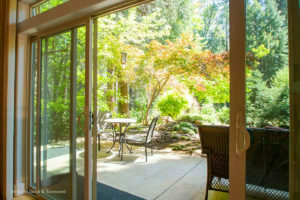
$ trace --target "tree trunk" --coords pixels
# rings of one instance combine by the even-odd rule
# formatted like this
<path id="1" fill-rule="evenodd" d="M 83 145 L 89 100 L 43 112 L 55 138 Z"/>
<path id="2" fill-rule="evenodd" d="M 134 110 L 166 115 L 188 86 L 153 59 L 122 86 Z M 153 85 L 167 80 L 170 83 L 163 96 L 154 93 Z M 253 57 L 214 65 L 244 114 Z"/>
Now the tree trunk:
<path id="1" fill-rule="evenodd" d="M 120 80 L 119 83 L 119 88 L 120 94 L 122 99 L 120 100 L 119 101 L 119 110 L 120 114 L 127 116 L 129 116 L 129 111 L 128 94 L 128 83 L 124 82 L 126 81 Z"/>
<path id="2" fill-rule="evenodd" d="M 109 66 L 111 67 L 108 67 L 107 72 L 108 72 L 108 76 L 110 79 L 111 80 L 107 82 L 107 100 L 108 106 L 111 112 L 112 111 L 114 110 L 114 84 L 112 80 L 112 79 L 114 72 L 113 66 Z"/>
<path id="3" fill-rule="evenodd" d="M 151 103 L 150 101 L 147 107 L 143 121 L 143 123 L 146 127 L 148 124 L 148 117 L 150 109 L 152 105 L 152 101 Z"/>

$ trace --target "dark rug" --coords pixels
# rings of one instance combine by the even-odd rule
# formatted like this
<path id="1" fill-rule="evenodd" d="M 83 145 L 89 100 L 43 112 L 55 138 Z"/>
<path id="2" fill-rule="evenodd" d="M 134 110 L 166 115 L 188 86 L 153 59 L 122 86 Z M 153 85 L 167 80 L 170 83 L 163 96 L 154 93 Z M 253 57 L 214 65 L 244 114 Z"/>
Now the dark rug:
<path id="1" fill-rule="evenodd" d="M 55 175 L 48 179 L 47 186 L 42 187 L 42 189 L 46 190 L 48 193 L 49 191 L 48 195 L 57 199 L 64 200 L 69 200 L 71 196 L 70 192 L 70 188 L 71 182 L 70 175 L 71 174 L 67 173 L 65 174 Z M 102 183 L 98 182 L 97 183 L 97 199 L 100 200 L 144 200 L 146 199 L 131 194 Z M 77 185 L 76 191 L 77 195 L 77 200 L 81 200 L 84 199 L 84 177 L 78 174 L 76 179 Z M 66 191 L 63 193 L 51 193 L 51 191 L 61 191 L 59 190 Z"/>
<path id="2" fill-rule="evenodd" d="M 144 199 L 126 192 L 122 191 L 112 187 L 99 182 L 97 182 L 97 199 L 100 200 L 144 200 Z"/>

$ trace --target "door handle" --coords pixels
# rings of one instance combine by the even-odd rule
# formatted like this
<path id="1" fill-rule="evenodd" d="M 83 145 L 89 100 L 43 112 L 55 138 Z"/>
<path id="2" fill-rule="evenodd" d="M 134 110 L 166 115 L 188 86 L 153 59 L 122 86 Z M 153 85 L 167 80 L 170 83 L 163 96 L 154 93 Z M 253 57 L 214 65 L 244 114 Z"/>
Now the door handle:
<path id="1" fill-rule="evenodd" d="M 249 133 L 246 128 L 245 125 L 245 120 L 243 120 L 243 116 L 241 111 L 237 111 L 236 116 L 236 153 L 237 155 L 241 155 L 243 153 L 247 151 L 247 150 L 250 146 L 250 137 Z"/>

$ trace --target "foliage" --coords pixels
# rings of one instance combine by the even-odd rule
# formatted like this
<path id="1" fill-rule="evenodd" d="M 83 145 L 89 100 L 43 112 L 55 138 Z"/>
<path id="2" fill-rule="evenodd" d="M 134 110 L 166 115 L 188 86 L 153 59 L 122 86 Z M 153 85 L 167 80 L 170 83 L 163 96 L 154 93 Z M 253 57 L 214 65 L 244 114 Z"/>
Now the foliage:
<path id="1" fill-rule="evenodd" d="M 229 0 L 217 0 L 211 1 L 203 0 L 199 0 L 194 4 L 196 12 L 193 16 L 193 30 L 196 35 L 201 38 L 201 39 L 205 44 L 205 48 L 215 53 L 220 53 L 229 50 Z"/>
<path id="2" fill-rule="evenodd" d="M 173 118 L 177 117 L 183 111 L 188 108 L 188 101 L 183 97 L 179 94 L 175 93 L 170 93 L 160 98 L 157 105 L 160 111 L 163 116 L 169 116 Z"/>
<path id="3" fill-rule="evenodd" d="M 191 123 L 195 123 L 197 121 L 202 122 L 203 120 L 202 116 L 201 116 L 198 114 L 184 114 L 178 117 L 178 121 L 188 122 Z"/>
<path id="4" fill-rule="evenodd" d="M 148 123 L 148 114 L 154 102 L 161 92 L 162 93 L 168 84 L 172 81 L 179 79 L 184 82 L 185 80 L 192 79 L 197 79 L 197 77 L 202 77 L 202 79 L 208 79 L 219 74 L 228 75 L 229 67 L 229 61 L 227 52 L 220 54 L 215 54 L 209 51 L 202 51 L 201 46 L 197 46 L 191 34 L 184 34 L 173 42 L 167 40 L 165 45 L 157 41 L 153 41 L 147 46 L 147 50 L 140 58 L 141 63 L 135 71 L 137 76 L 136 82 L 145 87 L 148 98 L 148 102 L 145 117 L 144 123 Z"/>
<path id="5" fill-rule="evenodd" d="M 272 80 L 270 79 L 275 75 L 277 71 L 281 69 L 287 65 L 288 57 L 287 58 L 288 50 L 287 52 L 288 47 L 287 32 L 286 18 L 277 7 L 279 6 L 275 0 L 270 0 L 266 1 L 262 0 L 248 0 L 247 7 L 246 22 L 247 20 L 246 32 L 247 30 L 246 39 L 247 43 L 246 47 L 247 52 L 251 52 L 254 48 L 255 49 L 259 48 L 259 46 L 264 45 L 270 52 L 266 55 L 262 57 L 258 60 L 260 64 L 259 64 L 258 68 L 263 74 L 262 78 L 268 82 Z"/>
<path id="6" fill-rule="evenodd" d="M 155 104 L 163 114 L 178 118 L 184 125 L 198 121 L 202 124 L 229 124 L 229 0 L 158 0 L 150 3 L 102 17 L 97 19 L 97 44 L 94 48 L 98 49 L 97 59 L 98 111 L 113 111 L 114 117 L 125 116 L 120 113 L 120 104 L 129 104 L 130 110 L 130 117 L 134 117 L 140 122 L 147 124 L 149 116 L 157 112 Z M 289 123 L 289 104 L 287 59 L 287 19 L 286 2 L 278 0 L 247 0 L 246 16 L 247 68 L 247 125 L 262 127 L 269 125 L 288 127 Z M 49 140 L 68 139 L 70 126 L 71 98 L 70 80 L 71 76 L 70 62 L 71 42 L 71 32 L 67 31 L 42 40 L 41 91 L 41 130 L 49 134 Z M 83 136 L 83 131 L 85 104 L 85 37 L 85 27 L 80 27 L 77 32 L 78 36 L 77 45 L 77 69 L 76 100 L 77 136 Z M 179 116 L 188 105 L 185 98 L 189 95 L 198 100 L 199 112 L 190 113 Z M 41 12 L 66 0 L 51 0 L 49 4 L 41 4 Z M 121 52 L 126 52 L 128 56 L 126 65 L 121 64 Z M 192 131 L 192 127 L 178 125 L 178 129 Z M 170 89 L 175 92 L 169 94 L 165 93 Z M 47 74 L 45 66 L 47 60 Z"/>
<path id="7" fill-rule="evenodd" d="M 269 87 L 266 81 L 261 81 L 262 74 L 258 71 L 253 72 L 247 80 L 248 89 L 247 104 L 247 121 L 248 125 L 258 127 L 272 126 L 289 127 L 289 91 L 288 70 L 288 66 L 277 72 L 275 76 L 271 81 Z"/>
<path id="8" fill-rule="evenodd" d="M 198 128 L 194 127 L 194 125 L 188 122 L 181 122 L 181 123 L 174 126 L 173 129 L 174 131 L 178 131 L 182 134 L 188 134 L 190 135 L 197 134 L 197 129 Z"/>
<path id="9" fill-rule="evenodd" d="M 230 109 L 227 107 L 225 106 L 219 110 L 218 113 L 218 117 L 220 122 L 225 125 L 229 125 L 230 121 Z"/>
<path id="10" fill-rule="evenodd" d="M 217 112 L 213 104 L 214 103 L 208 102 L 210 103 L 203 104 L 200 110 L 199 116 L 200 115 L 203 119 L 202 124 L 213 124 L 211 125 L 219 124 Z"/>
<path id="11" fill-rule="evenodd" d="M 171 149 L 175 151 L 183 150 L 185 147 L 185 145 L 178 144 L 176 145 L 168 145 L 173 148 Z"/>

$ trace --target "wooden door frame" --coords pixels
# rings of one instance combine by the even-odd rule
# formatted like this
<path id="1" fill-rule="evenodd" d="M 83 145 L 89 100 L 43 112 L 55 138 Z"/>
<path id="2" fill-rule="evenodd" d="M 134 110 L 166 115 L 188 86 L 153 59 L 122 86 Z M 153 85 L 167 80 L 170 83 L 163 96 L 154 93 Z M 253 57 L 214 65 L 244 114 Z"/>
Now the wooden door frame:
<path id="1" fill-rule="evenodd" d="M 290 152 L 289 163 L 290 169 L 289 180 L 290 199 L 295 200 L 300 199 L 300 122 L 300 72 L 300 37 L 299 39 L 300 31 L 300 0 L 288 0 L 288 18 L 289 40 L 289 64 L 290 94 L 290 146 L 289 144 Z"/>
<path id="2" fill-rule="evenodd" d="M 229 5 L 230 35 L 230 125 L 229 148 L 229 195 L 230 199 L 235 200 L 245 200 L 245 182 L 246 168 L 245 164 L 246 158 L 246 153 L 244 152 L 240 154 L 236 154 L 236 141 L 240 138 L 238 138 L 237 134 L 241 134 L 236 131 L 236 120 L 238 111 L 242 114 L 242 123 L 246 125 L 245 116 L 246 90 L 245 81 L 245 69 L 246 35 L 246 18 L 245 7 L 246 5 L 244 0 L 231 0 Z"/>

